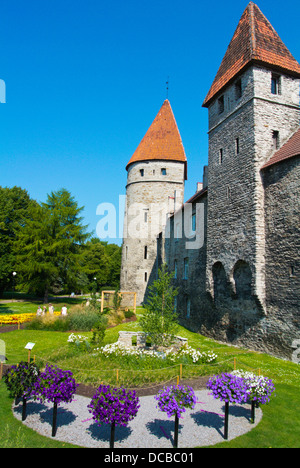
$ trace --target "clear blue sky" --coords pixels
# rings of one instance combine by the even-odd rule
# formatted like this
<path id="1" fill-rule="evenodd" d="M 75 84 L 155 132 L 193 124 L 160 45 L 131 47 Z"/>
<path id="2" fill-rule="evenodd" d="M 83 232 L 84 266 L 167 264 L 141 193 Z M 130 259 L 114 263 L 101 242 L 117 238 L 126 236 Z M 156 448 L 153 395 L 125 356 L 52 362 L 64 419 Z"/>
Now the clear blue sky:
<path id="1" fill-rule="evenodd" d="M 188 178 L 185 195 L 186 200 L 195 192 L 197 181 L 202 181 L 203 165 L 207 164 L 207 111 L 202 105 L 239 20 L 248 2 L 235 0 L 205 2 L 196 0 L 0 0 L 0 43 L 1 57 L 0 78 L 6 83 L 6 104 L 0 104 L 1 135 L 0 142 L 0 185 L 11 187 L 16 185 L 28 190 L 31 197 L 44 202 L 48 193 L 63 187 L 69 190 L 80 205 L 85 207 L 83 214 L 90 231 L 95 231 L 99 216 L 95 216 L 98 204 L 106 202 L 118 205 L 118 197 L 125 194 L 126 176 L 125 166 L 149 127 L 166 97 L 166 81 L 169 76 L 169 98 L 182 138 L 188 161 Z M 300 61 L 299 22 L 300 12 L 300 0 L 261 0 L 256 2 L 296 59 Z"/>

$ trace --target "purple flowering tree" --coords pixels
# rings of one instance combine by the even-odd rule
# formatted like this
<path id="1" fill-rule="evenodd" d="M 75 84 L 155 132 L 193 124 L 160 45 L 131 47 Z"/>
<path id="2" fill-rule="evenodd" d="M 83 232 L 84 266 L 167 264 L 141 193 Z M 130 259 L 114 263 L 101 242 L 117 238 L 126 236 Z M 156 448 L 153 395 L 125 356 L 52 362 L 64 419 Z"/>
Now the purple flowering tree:
<path id="1" fill-rule="evenodd" d="M 140 406 L 138 398 L 135 391 L 127 391 L 123 388 L 113 388 L 108 385 L 100 385 L 88 406 L 89 410 L 97 424 L 100 425 L 103 423 L 111 424 L 110 448 L 114 448 L 115 430 L 115 426 L 118 425 L 126 427 L 128 424 L 136 415 Z"/>
<path id="2" fill-rule="evenodd" d="M 189 386 L 173 385 L 175 386 L 165 387 L 154 397 L 158 404 L 157 406 L 161 411 L 166 412 L 168 417 L 175 416 L 174 443 L 174 447 L 177 448 L 178 446 L 178 432 L 179 418 L 183 412 L 185 412 L 187 408 L 194 409 L 196 402 L 196 397 L 193 389 Z"/>
<path id="3" fill-rule="evenodd" d="M 57 409 L 58 404 L 62 402 L 71 402 L 76 391 L 77 385 L 71 371 L 65 371 L 55 366 L 47 364 L 44 372 L 41 372 L 32 390 L 31 395 L 37 400 L 42 401 L 48 401 L 54 404 L 53 412 L 52 435 L 54 437 L 56 433 Z"/>
<path id="4" fill-rule="evenodd" d="M 4 377 L 4 380 L 9 391 L 10 396 L 15 398 L 16 402 L 21 397 L 23 402 L 22 413 L 22 421 L 26 420 L 26 409 L 27 401 L 30 397 L 32 389 L 39 375 L 39 370 L 35 363 L 31 362 L 29 363 L 21 361 L 17 366 L 13 365 L 6 373 Z"/>
<path id="5" fill-rule="evenodd" d="M 248 395 L 247 391 L 248 389 L 244 379 L 238 376 L 227 373 L 223 373 L 223 374 L 215 376 L 209 379 L 207 383 L 207 387 L 215 399 L 219 399 L 225 403 L 225 411 L 224 434 L 224 438 L 228 439 L 229 403 L 236 404 L 241 404 L 247 401 Z"/>

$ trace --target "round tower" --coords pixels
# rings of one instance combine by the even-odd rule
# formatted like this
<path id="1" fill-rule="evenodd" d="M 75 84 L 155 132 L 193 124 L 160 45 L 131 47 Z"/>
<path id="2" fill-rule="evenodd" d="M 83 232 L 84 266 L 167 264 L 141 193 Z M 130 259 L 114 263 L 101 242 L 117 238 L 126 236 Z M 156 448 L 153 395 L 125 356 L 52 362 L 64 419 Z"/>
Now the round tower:
<path id="1" fill-rule="evenodd" d="M 184 198 L 184 185 L 187 175 L 187 163 L 184 149 L 175 119 L 169 101 L 165 100 L 160 110 L 140 144 L 128 163 L 126 167 L 128 173 L 126 191 L 126 202 L 124 224 L 124 232 L 120 286 L 121 291 L 137 292 L 137 304 L 141 304 L 144 299 L 148 284 L 156 278 L 157 268 L 157 238 L 166 224 L 167 217 L 183 204 Z"/>

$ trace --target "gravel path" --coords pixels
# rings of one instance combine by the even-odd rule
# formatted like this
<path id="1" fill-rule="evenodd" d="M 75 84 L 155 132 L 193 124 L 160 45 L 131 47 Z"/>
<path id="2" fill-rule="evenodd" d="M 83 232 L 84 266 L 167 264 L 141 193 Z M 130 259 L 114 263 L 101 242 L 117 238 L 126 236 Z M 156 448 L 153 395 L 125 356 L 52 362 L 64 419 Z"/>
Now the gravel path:
<path id="1" fill-rule="evenodd" d="M 140 408 L 135 419 L 129 423 L 128 427 L 116 427 L 115 436 L 115 448 L 131 449 L 136 448 L 147 448 L 168 449 L 173 448 L 174 420 L 168 418 L 166 414 L 158 410 L 153 396 L 142 396 L 140 400 Z M 179 421 L 179 427 L 178 448 L 192 448 L 197 446 L 212 445 L 224 441 L 223 435 L 224 427 L 224 404 L 210 396 L 208 390 L 195 390 L 198 402 L 193 410 L 187 410 Z M 110 429 L 108 425 L 97 426 L 92 419 L 87 407 L 90 402 L 90 398 L 75 394 L 74 402 L 67 404 L 61 404 L 58 410 L 56 439 L 80 446 L 92 448 L 109 448 Z M 24 424 L 47 437 L 51 437 L 53 404 L 41 403 L 30 400 L 27 405 L 27 417 Z M 250 405 L 230 405 L 229 421 L 229 440 L 241 435 L 249 431 L 258 424 L 262 417 L 262 409 L 256 409 L 255 418 L 255 424 L 250 424 Z M 18 403 L 13 409 L 16 418 L 21 420 L 22 410 L 22 403 Z"/>

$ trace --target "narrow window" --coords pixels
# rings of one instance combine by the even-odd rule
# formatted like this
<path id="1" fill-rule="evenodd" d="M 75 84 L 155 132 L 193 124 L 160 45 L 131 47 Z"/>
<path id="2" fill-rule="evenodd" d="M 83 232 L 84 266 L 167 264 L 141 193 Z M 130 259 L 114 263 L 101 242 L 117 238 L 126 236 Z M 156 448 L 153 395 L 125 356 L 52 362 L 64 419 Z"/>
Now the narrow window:
<path id="1" fill-rule="evenodd" d="M 279 143 L 280 145 L 279 138 L 279 131 L 274 130 L 272 133 L 272 140 L 273 150 L 279 149 Z"/>
<path id="2" fill-rule="evenodd" d="M 219 164 L 222 164 L 223 160 L 223 151 L 222 147 L 219 151 Z"/>
<path id="3" fill-rule="evenodd" d="M 218 113 L 220 114 L 224 112 L 224 96 L 221 96 L 218 100 Z"/>
<path id="4" fill-rule="evenodd" d="M 145 272 L 144 277 L 145 282 L 147 282 L 147 276 L 148 278 L 147 272 Z"/>
<path id="5" fill-rule="evenodd" d="M 242 95 L 242 86 L 241 79 L 239 79 L 235 84 L 235 96 L 236 100 L 240 99 Z"/>
<path id="6" fill-rule="evenodd" d="M 144 222 L 147 222 L 148 218 L 148 213 L 146 210 L 144 213 Z"/>
<path id="7" fill-rule="evenodd" d="M 275 95 L 280 95 L 281 93 L 281 84 L 280 75 L 274 74 L 272 74 L 271 83 L 271 93 Z"/>
<path id="8" fill-rule="evenodd" d="M 125 257 L 127 261 L 128 258 L 128 246 L 126 246 L 125 251 Z"/>
<path id="9" fill-rule="evenodd" d="M 192 214 L 191 223 L 191 228 L 194 233 L 196 230 L 196 213 L 194 213 Z"/>
<path id="10" fill-rule="evenodd" d="M 142 178 L 144 175 L 144 169 L 140 169 L 140 174 Z"/>
<path id="11" fill-rule="evenodd" d="M 235 149 L 236 155 L 238 155 L 240 151 L 240 149 L 239 138 L 236 138 L 235 141 Z"/>
<path id="12" fill-rule="evenodd" d="M 177 279 L 177 260 L 175 260 L 174 263 L 174 279 Z"/>
<path id="13" fill-rule="evenodd" d="M 168 174 L 167 173 L 166 168 L 162 168 L 161 170 L 161 174 L 164 175 Z"/>
<path id="14" fill-rule="evenodd" d="M 144 259 L 147 259 L 148 252 L 147 251 L 147 246 L 145 246 L 144 249 Z"/>
<path id="15" fill-rule="evenodd" d="M 184 259 L 184 279 L 188 279 L 189 269 L 189 258 L 187 257 L 185 258 Z"/>

